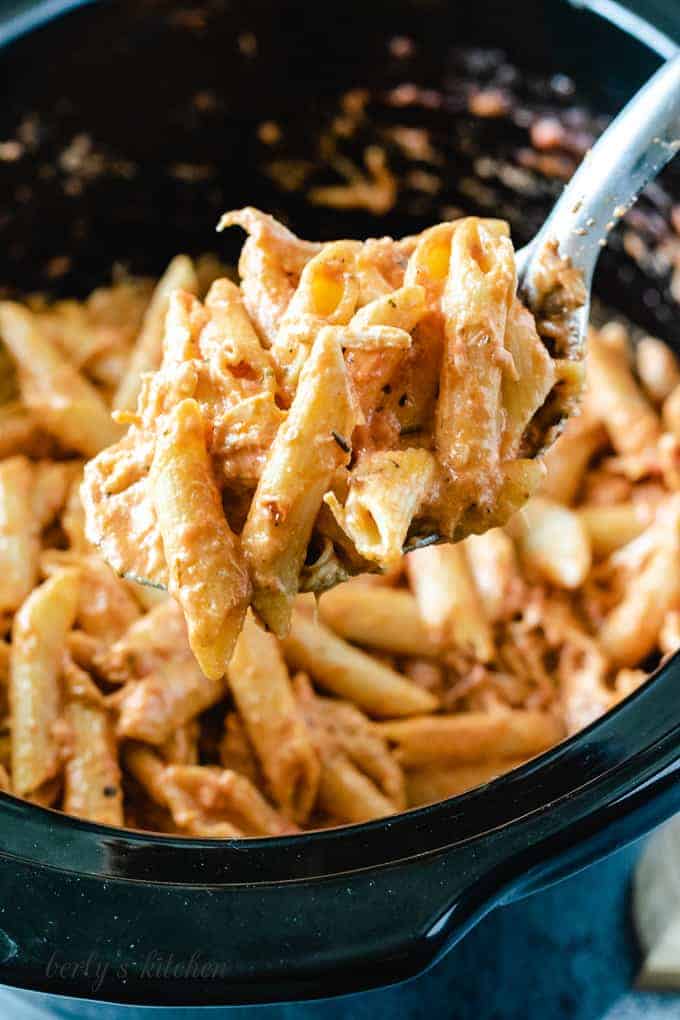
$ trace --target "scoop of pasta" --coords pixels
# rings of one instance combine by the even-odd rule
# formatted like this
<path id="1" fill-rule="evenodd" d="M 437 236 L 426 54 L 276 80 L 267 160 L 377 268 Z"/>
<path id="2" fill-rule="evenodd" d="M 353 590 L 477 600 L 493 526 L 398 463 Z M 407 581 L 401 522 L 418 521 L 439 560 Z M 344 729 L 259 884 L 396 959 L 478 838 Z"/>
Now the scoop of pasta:
<path id="1" fill-rule="evenodd" d="M 161 313 L 162 348 L 152 372 L 142 374 L 136 411 L 119 410 L 114 417 L 129 431 L 87 465 L 82 491 L 89 538 L 120 574 L 170 589 L 185 612 L 191 646 L 206 676 L 223 676 L 249 605 L 276 636 L 286 636 L 297 591 L 323 591 L 359 571 L 389 569 L 408 547 L 434 541 L 454 541 L 504 523 L 536 490 L 544 471 L 536 456 L 549 443 L 580 392 L 582 365 L 547 315 L 536 321 L 517 296 L 514 252 L 505 222 L 471 217 L 435 226 L 414 237 L 321 243 L 302 242 L 274 219 L 252 208 L 225 214 L 219 228 L 240 224 L 249 234 L 240 259 L 240 287 L 225 278 L 215 280 L 202 303 L 187 288 L 170 289 Z M 559 311 L 583 299 L 579 282 L 552 269 L 550 307 Z"/>

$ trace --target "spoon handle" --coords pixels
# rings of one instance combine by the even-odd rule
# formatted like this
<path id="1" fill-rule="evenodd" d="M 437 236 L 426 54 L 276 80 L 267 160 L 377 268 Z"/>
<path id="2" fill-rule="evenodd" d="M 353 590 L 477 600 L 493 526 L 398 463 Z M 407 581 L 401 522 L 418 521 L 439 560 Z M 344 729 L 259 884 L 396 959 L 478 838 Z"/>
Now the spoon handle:
<path id="1" fill-rule="evenodd" d="M 596 262 L 610 230 L 634 202 L 642 189 L 680 149 L 680 52 L 667 61 L 636 94 L 614 120 L 585 157 L 536 237 L 527 248 L 518 268 L 522 276 L 531 278 L 530 263 L 548 242 L 557 240 L 559 253 L 580 269 L 589 288 Z"/>

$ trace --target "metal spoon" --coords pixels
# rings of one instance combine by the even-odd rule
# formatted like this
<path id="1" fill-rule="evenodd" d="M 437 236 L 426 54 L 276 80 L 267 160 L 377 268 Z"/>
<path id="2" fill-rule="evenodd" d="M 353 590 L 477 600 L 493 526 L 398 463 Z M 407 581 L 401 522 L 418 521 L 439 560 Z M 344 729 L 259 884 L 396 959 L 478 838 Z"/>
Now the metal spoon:
<path id="1" fill-rule="evenodd" d="M 595 266 L 610 231 L 633 204 L 646 184 L 658 174 L 680 148 L 680 51 L 665 63 L 635 95 L 613 121 L 585 157 L 534 239 L 516 253 L 519 293 L 529 308 L 537 307 L 539 296 L 538 280 L 542 262 L 548 250 L 557 247 L 557 253 L 582 274 L 586 292 L 586 302 L 574 311 L 566 324 L 573 347 L 578 348 L 585 344 L 590 308 L 590 294 Z M 438 533 L 410 538 L 403 548 L 405 552 L 443 541 Z"/>
<path id="2" fill-rule="evenodd" d="M 516 254 L 520 293 L 530 308 L 536 299 L 537 274 L 547 247 L 556 242 L 558 253 L 582 273 L 587 295 L 586 303 L 575 311 L 569 324 L 574 341 L 579 345 L 585 342 L 594 269 L 609 232 L 632 205 L 645 185 L 659 173 L 680 148 L 680 52 L 662 66 L 625 106 L 585 157 L 535 238 Z"/>

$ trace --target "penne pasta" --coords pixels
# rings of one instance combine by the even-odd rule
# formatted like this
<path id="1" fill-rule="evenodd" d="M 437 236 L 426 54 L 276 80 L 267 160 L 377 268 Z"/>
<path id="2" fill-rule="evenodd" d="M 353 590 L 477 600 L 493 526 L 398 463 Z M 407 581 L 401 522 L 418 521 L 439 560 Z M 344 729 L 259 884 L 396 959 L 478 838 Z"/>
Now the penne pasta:
<path id="1" fill-rule="evenodd" d="M 301 570 L 315 519 L 336 470 L 347 463 L 356 415 L 341 349 L 333 333 L 324 328 L 318 335 L 303 369 L 295 399 L 286 420 L 278 431 L 258 484 L 241 537 L 244 551 L 253 581 L 253 606 L 269 628 L 280 637 L 286 632 Z"/>
<path id="2" fill-rule="evenodd" d="M 565 429 L 545 455 L 544 462 L 548 471 L 541 487 L 541 494 L 552 500 L 568 505 L 573 503 L 583 480 L 589 461 L 599 451 L 605 447 L 607 440 L 607 433 L 602 423 L 591 415 L 590 408 L 586 408 L 582 414 L 570 420 Z"/>
<path id="3" fill-rule="evenodd" d="M 342 638 L 370 648 L 381 649 L 391 653 L 418 656 L 435 656 L 441 651 L 442 645 L 428 629 L 419 612 L 418 603 L 412 594 L 406 590 L 360 583 L 339 586 L 323 594 L 318 605 L 319 619 Z"/>
<path id="4" fill-rule="evenodd" d="M 427 765 L 406 771 L 406 788 L 409 807 L 415 807 L 429 804 L 456 796 L 476 787 L 482 785 L 523 764 L 525 759 L 499 758 L 492 757 L 482 762 L 459 764 Z"/>
<path id="5" fill-rule="evenodd" d="M 172 507 L 172 531 L 190 536 L 207 522 L 194 501 L 161 499 L 156 490 L 161 453 L 169 466 L 171 426 L 183 402 L 192 401 L 203 426 L 203 446 L 193 445 L 211 489 L 209 521 L 242 548 L 250 592 L 242 596 L 276 637 L 287 633 L 293 601 L 299 591 L 322 591 L 371 566 L 386 570 L 397 564 L 408 541 L 454 541 L 505 523 L 536 489 L 544 472 L 533 458 L 574 404 L 582 373 L 568 344 L 558 345 L 549 302 L 541 308 L 543 336 L 515 294 L 515 263 L 507 225 L 500 220 L 465 218 L 401 240 L 304 242 L 262 212 L 248 208 L 225 214 L 219 228 L 239 224 L 249 233 L 240 262 L 241 285 L 215 277 L 203 301 L 182 287 L 168 292 L 162 321 L 153 311 L 169 283 L 160 283 L 147 317 L 163 345 L 151 372 L 143 373 L 136 411 L 119 409 L 115 419 L 130 426 L 126 436 L 87 466 L 81 491 L 87 522 L 85 539 L 99 547 L 119 575 L 178 593 L 176 564 L 169 564 L 167 508 Z M 560 292 L 558 316 L 576 300 L 576 278 L 554 256 L 546 280 Z M 220 649 L 198 652 L 204 673 L 225 667 L 235 634 Z M 198 619 L 185 604 L 194 646 Z M 241 604 L 232 624 L 237 631 L 243 618 Z M 672 455 L 665 451 L 669 477 Z"/>
<path id="6" fill-rule="evenodd" d="M 193 660 L 179 657 L 167 662 L 155 672 L 149 673 L 140 679 L 131 680 L 109 698 L 108 704 L 117 710 L 116 735 L 120 738 L 137 740 L 156 745 L 165 744 L 177 729 L 184 726 L 222 698 L 225 692 L 225 683 L 221 678 L 213 679 L 204 676 Z"/>
<path id="7" fill-rule="evenodd" d="M 674 354 L 668 346 L 660 340 L 653 337 L 648 336 L 640 339 L 635 346 L 635 361 L 637 374 L 648 397 L 655 404 L 662 404 L 680 383 L 680 371 Z"/>
<path id="8" fill-rule="evenodd" d="M 168 416 L 166 435 L 159 438 L 151 469 L 151 484 L 154 504 L 170 576 L 169 586 L 186 614 L 191 647 L 204 674 L 211 679 L 217 679 L 223 675 L 242 625 L 250 597 L 250 585 L 238 540 L 229 527 L 222 512 L 219 492 L 215 483 L 205 445 L 204 424 L 197 403 L 184 399 Z"/>
<path id="9" fill-rule="evenodd" d="M 612 445 L 619 454 L 637 453 L 655 442 L 660 436 L 661 426 L 658 416 L 633 377 L 628 353 L 625 347 L 602 338 L 601 334 L 591 331 L 588 341 L 587 368 L 589 383 L 589 402 L 595 413 L 606 426 Z"/>
<path id="10" fill-rule="evenodd" d="M 198 282 L 192 260 L 184 255 L 178 255 L 171 261 L 156 287 L 144 316 L 142 325 L 124 375 L 119 384 L 113 399 L 113 408 L 119 411 L 135 411 L 140 390 L 142 374 L 156 370 L 160 366 L 162 353 L 162 344 L 169 298 L 174 291 L 180 290 L 195 294 L 198 290 Z"/>
<path id="11" fill-rule="evenodd" d="M 60 706 L 59 678 L 67 634 L 75 619 L 78 600 L 79 572 L 74 569 L 66 569 L 54 575 L 33 591 L 20 608 L 14 620 L 10 664 L 10 700 L 12 715 L 12 790 L 21 796 L 34 795 L 43 785 L 55 778 L 59 770 L 59 746 L 55 732 Z"/>
<path id="12" fill-rule="evenodd" d="M 287 669 L 277 639 L 262 630 L 249 612 L 227 671 L 231 692 L 251 743 L 256 753 L 273 798 L 285 815 L 297 822 L 306 821 L 313 807 L 317 796 L 320 768 L 318 758 L 294 697 Z"/>
<path id="13" fill-rule="evenodd" d="M 524 592 L 524 584 L 520 572 L 514 545 L 509 535 L 500 528 L 496 528 L 479 535 L 470 535 L 464 542 L 465 554 L 475 588 L 479 597 L 485 617 L 490 623 L 494 623 L 513 614 L 519 606 Z"/>
<path id="14" fill-rule="evenodd" d="M 66 448 L 91 457 L 120 438 L 121 428 L 112 421 L 109 411 L 99 391 L 78 372 L 41 334 L 37 317 L 24 307 L 15 302 L 0 302 L 0 334 L 16 363 L 22 399 L 27 408 L 39 419 L 44 428 Z"/>
<path id="15" fill-rule="evenodd" d="M 40 546 L 39 537 L 39 526 L 33 510 L 34 471 L 30 462 L 22 455 L 0 461 L 0 613 L 16 610 L 31 591 L 37 579 Z"/>
<path id="16" fill-rule="evenodd" d="M 641 534 L 651 522 L 651 515 L 648 507 L 643 504 L 629 502 L 609 506 L 591 505 L 584 505 L 577 510 L 579 517 L 584 526 L 589 538 L 593 556 L 598 559 L 608 556 L 617 549 L 625 545 Z"/>
<path id="17" fill-rule="evenodd" d="M 319 788 L 319 806 L 328 815 L 346 823 L 358 823 L 394 814 L 396 810 L 395 805 L 382 794 L 366 775 L 359 770 L 342 752 L 336 752 L 323 759 Z"/>
<path id="18" fill-rule="evenodd" d="M 177 658 L 191 658 L 186 625 L 181 609 L 174 599 L 171 598 L 156 606 L 129 626 L 124 634 L 97 658 L 97 667 L 110 683 L 123 683 L 130 679 L 143 676 L 163 668 L 169 660 Z"/>
<path id="19" fill-rule="evenodd" d="M 455 647 L 470 653 L 484 663 L 493 658 L 494 646 L 490 624 L 470 570 L 464 546 L 460 544 L 447 546 L 430 546 L 412 551 L 406 559 L 408 575 L 420 613 L 436 643 L 447 648 Z"/>
<path id="20" fill-rule="evenodd" d="M 410 715 L 433 710 L 437 705 L 437 700 L 428 692 L 421 689 L 396 672 L 345 642 L 322 624 L 316 623 L 300 609 L 295 609 L 292 616 L 290 633 L 282 641 L 285 657 L 291 665 L 312 675 L 322 687 L 341 697 L 351 700 L 371 715 L 382 717 Z"/>
<path id="21" fill-rule="evenodd" d="M 516 541 L 520 557 L 526 570 L 541 577 L 560 588 L 576 589 L 584 582 L 590 569 L 592 554 L 588 532 L 581 516 L 565 507 L 543 497 L 534 497 L 524 508 L 512 524 L 512 534 Z"/>
<path id="22" fill-rule="evenodd" d="M 31 498 L 33 519 L 38 530 L 42 531 L 52 524 L 64 505 L 72 481 L 80 469 L 79 463 L 70 461 L 66 462 L 44 461 L 35 463 Z"/>
<path id="23" fill-rule="evenodd" d="M 360 822 L 388 815 L 405 806 L 403 776 L 399 767 L 392 759 L 383 741 L 368 732 L 362 735 L 353 717 L 348 723 L 345 713 L 355 711 L 350 705 L 319 698 L 315 695 L 307 677 L 301 674 L 296 679 L 296 687 L 301 706 L 314 737 L 321 764 L 318 798 L 318 806 L 326 815 L 345 822 Z M 390 763 L 385 769 L 385 758 Z"/>
<path id="24" fill-rule="evenodd" d="M 237 224 L 248 232 L 249 236 L 242 250 L 239 266 L 239 271 L 245 306 L 262 340 L 270 347 L 275 341 L 282 317 L 285 313 L 306 263 L 323 249 L 321 244 L 301 240 L 271 216 L 251 207 L 223 214 L 218 225 L 218 232 Z"/>
<path id="25" fill-rule="evenodd" d="M 501 386 L 504 362 L 508 359 L 504 344 L 507 317 L 514 294 L 515 274 L 512 247 L 508 238 L 489 229 L 485 221 L 470 217 L 462 222 L 453 233 L 447 279 L 442 297 L 442 308 L 445 320 L 446 343 L 436 418 L 436 447 L 443 462 L 450 472 L 483 472 L 492 476 L 499 463 L 502 422 L 501 407 Z"/>
<path id="26" fill-rule="evenodd" d="M 384 335 L 386 329 L 404 332 L 409 346 L 411 342 L 409 335 L 427 312 L 424 288 L 416 284 L 400 288 L 377 297 L 356 312 L 349 324 L 349 333 L 357 337 L 365 337 L 372 332 Z M 385 385 L 389 384 L 397 366 L 403 357 L 403 349 L 397 345 L 375 350 L 350 349 L 347 358 L 347 364 L 349 377 L 359 396 L 362 413 L 368 415 L 376 404 Z"/>
<path id="27" fill-rule="evenodd" d="M 64 766 L 63 810 L 86 820 L 108 825 L 119 826 L 123 825 L 123 802 L 118 752 L 112 725 L 101 694 L 88 675 L 66 656 L 63 673 L 66 699 L 65 720 L 69 730 L 69 754 Z"/>
<path id="28" fill-rule="evenodd" d="M 544 403 L 554 386 L 556 379 L 555 365 L 539 336 L 532 314 L 515 298 L 512 302 L 508 316 L 505 337 L 505 345 L 511 361 L 504 369 L 501 380 L 501 401 L 504 412 L 501 445 L 501 458 L 506 459 L 517 455 L 521 449 L 523 437 L 534 416 Z"/>
<path id="29" fill-rule="evenodd" d="M 557 718 L 545 712 L 516 709 L 493 712 L 463 712 L 453 715 L 424 716 L 406 720 L 395 720 L 375 724 L 376 731 L 394 745 L 396 758 L 406 768 L 444 762 L 472 763 L 493 756 L 504 758 L 528 758 L 546 749 L 563 737 L 563 726 Z"/>
<path id="30" fill-rule="evenodd" d="M 616 666 L 634 666 L 641 662 L 653 649 L 656 644 L 667 613 L 680 607 L 680 562 L 676 543 L 673 555 L 669 556 L 663 545 L 654 551 L 647 563 L 629 584 L 623 598 L 604 619 L 598 633 L 599 643 L 607 656 Z"/>
<path id="31" fill-rule="evenodd" d="M 140 615 L 139 607 L 123 581 L 116 576 L 108 565 L 93 555 L 83 556 L 62 550 L 46 550 L 40 558 L 41 570 L 47 577 L 67 567 L 78 567 L 80 574 L 79 598 L 77 616 L 77 622 L 84 632 L 106 643 L 116 641 Z"/>
<path id="32" fill-rule="evenodd" d="M 349 490 L 343 507 L 332 491 L 325 496 L 325 501 L 340 526 L 351 539 L 360 556 L 384 569 L 388 569 L 399 561 L 413 519 L 427 499 L 435 480 L 436 464 L 433 455 L 422 449 L 407 449 L 399 451 L 369 453 L 362 456 L 350 479 Z"/>

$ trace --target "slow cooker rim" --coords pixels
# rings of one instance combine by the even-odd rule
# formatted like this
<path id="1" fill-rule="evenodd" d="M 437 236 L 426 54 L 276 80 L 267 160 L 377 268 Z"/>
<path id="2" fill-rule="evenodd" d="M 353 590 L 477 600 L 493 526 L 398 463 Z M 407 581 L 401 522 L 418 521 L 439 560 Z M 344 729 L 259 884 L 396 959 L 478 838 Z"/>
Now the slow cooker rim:
<path id="1" fill-rule="evenodd" d="M 220 858 L 226 884 L 239 884 L 241 868 L 233 865 L 248 853 L 254 862 L 249 882 L 309 880 L 391 864 L 436 852 L 514 825 L 528 816 L 538 818 L 571 800 L 587 788 L 591 794 L 624 771 L 645 760 L 650 782 L 675 764 L 680 726 L 671 724 L 672 675 L 680 669 L 678 656 L 672 657 L 649 682 L 613 710 L 577 734 L 512 772 L 456 797 L 381 820 L 291 836 L 233 841 L 203 840 L 104 827 L 34 805 L 7 794 L 0 794 L 1 856 L 37 862 L 54 869 L 110 879 L 131 878 L 130 859 L 139 851 L 151 851 L 159 872 L 163 872 L 163 856 L 171 855 L 183 864 L 197 863 L 199 870 L 206 855 Z M 12 15 L 0 27 L 0 49 L 54 19 L 100 0 L 44 0 Z M 603 5 L 584 0 L 574 5 L 587 8 L 638 38 L 646 46 L 656 42 L 673 47 L 673 42 L 639 16 L 617 25 L 616 11 L 631 13 L 615 1 Z M 531 802 L 518 794 L 526 788 L 547 774 L 584 777 L 589 769 L 575 767 L 578 761 L 583 765 L 602 765 L 585 781 L 565 786 L 558 794 L 555 786 L 544 785 L 544 797 Z M 611 804 L 633 789 L 629 780 L 621 782 Z M 504 817 L 496 807 L 519 803 L 519 810 Z M 49 852 L 66 836 L 62 859 Z M 657 702 L 670 706 L 664 727 Z M 275 859 L 285 855 L 285 868 L 272 866 Z M 637 30 L 645 26 L 654 30 L 644 38 Z M 609 803 L 604 795 L 597 811 Z M 620 743 L 616 756 L 611 755 L 615 743 Z M 418 841 L 409 851 L 415 833 Z M 315 853 L 317 860 L 311 865 L 309 859 Z M 412 833 L 404 844 L 405 831 Z M 171 883 L 183 884 L 176 876 Z M 471 830 L 468 822 L 477 819 Z M 165 881 L 157 875 L 151 880 Z"/>

